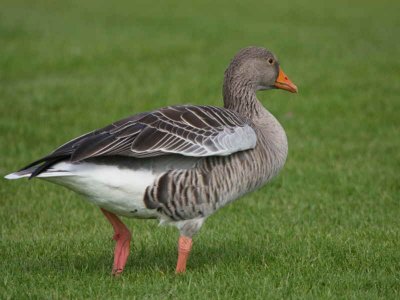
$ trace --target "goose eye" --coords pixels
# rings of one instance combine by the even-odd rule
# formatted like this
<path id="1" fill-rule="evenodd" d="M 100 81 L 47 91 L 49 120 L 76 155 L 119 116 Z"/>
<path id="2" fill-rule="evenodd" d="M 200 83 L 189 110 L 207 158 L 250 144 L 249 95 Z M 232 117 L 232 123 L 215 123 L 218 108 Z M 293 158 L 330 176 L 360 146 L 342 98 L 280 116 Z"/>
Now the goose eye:
<path id="1" fill-rule="evenodd" d="M 271 64 L 272 65 L 274 61 L 272 58 L 269 58 L 268 60 L 269 64 Z"/>

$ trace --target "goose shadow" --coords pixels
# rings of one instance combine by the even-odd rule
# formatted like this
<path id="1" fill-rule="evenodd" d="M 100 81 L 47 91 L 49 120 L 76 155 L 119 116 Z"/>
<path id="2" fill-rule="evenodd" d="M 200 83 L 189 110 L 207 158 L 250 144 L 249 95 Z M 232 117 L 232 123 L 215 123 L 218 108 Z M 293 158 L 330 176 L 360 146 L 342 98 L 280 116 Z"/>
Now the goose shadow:
<path id="1" fill-rule="evenodd" d="M 188 262 L 188 272 L 202 272 L 211 268 L 222 268 L 237 265 L 238 261 L 254 269 L 255 266 L 265 265 L 266 260 L 270 262 L 274 260 L 275 254 L 268 252 L 267 247 L 260 251 L 260 247 L 253 247 L 249 244 L 234 240 L 226 240 L 210 243 L 203 241 L 195 243 Z M 113 261 L 113 248 L 110 242 L 110 248 L 104 246 L 100 252 L 94 251 L 81 251 L 77 253 L 70 252 L 50 257 L 44 257 L 26 258 L 25 262 L 20 271 L 37 275 L 61 274 L 65 273 L 74 274 L 110 274 Z M 164 273 L 174 273 L 177 259 L 177 246 L 169 244 L 167 245 L 158 245 L 158 247 L 153 247 L 147 244 L 131 248 L 131 253 L 123 274 L 136 273 L 147 273 L 157 271 Z"/>

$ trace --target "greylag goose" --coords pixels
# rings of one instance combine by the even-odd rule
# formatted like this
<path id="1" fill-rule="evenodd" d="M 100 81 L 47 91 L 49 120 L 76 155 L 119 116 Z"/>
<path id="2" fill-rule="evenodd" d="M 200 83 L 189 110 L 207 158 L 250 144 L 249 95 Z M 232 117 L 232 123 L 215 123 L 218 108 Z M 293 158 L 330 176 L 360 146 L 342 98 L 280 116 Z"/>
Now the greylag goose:
<path id="1" fill-rule="evenodd" d="M 273 53 L 261 47 L 249 47 L 239 51 L 225 71 L 223 90 L 224 107 L 184 105 L 167 107 L 148 112 L 137 114 L 76 138 L 61 146 L 48 155 L 35 161 L 19 171 L 6 176 L 7 179 L 30 178 L 41 178 L 64 186 L 84 196 L 99 207 L 114 229 L 115 250 L 112 274 L 119 275 L 124 269 L 130 250 L 131 233 L 118 216 L 148 219 L 157 218 L 162 223 L 174 225 L 180 232 L 176 273 L 185 272 L 187 260 L 192 246 L 192 238 L 199 230 L 206 219 L 220 208 L 247 193 L 263 185 L 276 175 L 284 165 L 288 149 L 285 131 L 275 117 L 263 107 L 256 96 L 256 91 L 278 88 L 295 93 L 297 88 L 284 73 Z"/>

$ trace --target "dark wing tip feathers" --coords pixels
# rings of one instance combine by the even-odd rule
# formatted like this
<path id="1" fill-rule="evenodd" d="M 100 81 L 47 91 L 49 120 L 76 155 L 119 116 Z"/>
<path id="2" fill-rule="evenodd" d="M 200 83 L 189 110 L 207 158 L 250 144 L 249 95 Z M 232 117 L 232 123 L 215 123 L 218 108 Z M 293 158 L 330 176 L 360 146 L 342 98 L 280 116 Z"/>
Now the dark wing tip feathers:
<path id="1" fill-rule="evenodd" d="M 59 158 L 55 158 L 47 160 L 42 164 L 37 167 L 31 174 L 29 178 L 30 179 L 31 179 L 37 176 L 41 173 L 46 170 L 51 166 L 65 159 L 64 157 L 57 157 Z"/>

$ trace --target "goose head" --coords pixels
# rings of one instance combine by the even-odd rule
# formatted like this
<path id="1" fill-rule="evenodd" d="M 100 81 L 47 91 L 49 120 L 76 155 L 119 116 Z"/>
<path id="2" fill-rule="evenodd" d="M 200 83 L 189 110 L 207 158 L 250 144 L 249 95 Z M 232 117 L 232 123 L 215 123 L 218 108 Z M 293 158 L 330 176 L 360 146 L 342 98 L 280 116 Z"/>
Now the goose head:
<path id="1" fill-rule="evenodd" d="M 282 70 L 276 57 L 273 53 L 262 47 L 248 47 L 239 51 L 234 57 L 225 72 L 224 87 L 224 96 L 231 97 L 237 94 L 243 93 L 247 94 L 254 93 L 259 90 L 276 89 L 282 89 L 293 93 L 297 93 L 298 89 L 290 80 Z"/>

